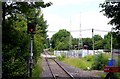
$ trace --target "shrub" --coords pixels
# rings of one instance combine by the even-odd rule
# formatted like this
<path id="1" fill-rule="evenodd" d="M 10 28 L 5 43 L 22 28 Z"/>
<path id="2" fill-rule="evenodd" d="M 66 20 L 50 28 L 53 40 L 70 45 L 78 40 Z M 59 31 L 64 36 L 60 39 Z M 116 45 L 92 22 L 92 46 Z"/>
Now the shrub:
<path id="1" fill-rule="evenodd" d="M 94 56 L 90 55 L 86 56 L 83 58 L 87 61 L 93 61 Z"/>
<path id="2" fill-rule="evenodd" d="M 50 48 L 52 49 L 49 49 L 50 52 L 54 52 L 54 49 Z"/>
<path id="3" fill-rule="evenodd" d="M 62 52 L 61 56 L 58 56 L 57 59 L 61 61 L 65 58 L 65 56 Z"/>
<path id="4" fill-rule="evenodd" d="M 43 69 L 42 68 L 42 60 L 43 59 L 39 58 L 33 69 L 32 73 L 32 77 L 40 77 L 40 73 L 41 74 Z"/>
<path id="5" fill-rule="evenodd" d="M 92 69 L 98 70 L 102 70 L 105 65 L 108 65 L 108 60 L 109 56 L 106 54 L 101 53 L 99 54 L 94 57 L 94 61 L 92 62 L 94 62 L 92 66 Z"/>

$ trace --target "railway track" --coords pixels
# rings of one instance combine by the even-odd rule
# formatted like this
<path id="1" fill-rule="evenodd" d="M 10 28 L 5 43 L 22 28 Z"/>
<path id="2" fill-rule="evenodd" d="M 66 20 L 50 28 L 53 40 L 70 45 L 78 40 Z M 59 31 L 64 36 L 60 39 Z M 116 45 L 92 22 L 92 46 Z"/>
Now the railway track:
<path id="1" fill-rule="evenodd" d="M 59 79 L 63 78 L 72 79 L 76 79 L 65 69 L 53 58 L 49 58 L 45 57 L 45 59 L 50 71 L 53 78 L 54 79 Z M 43 53 L 46 55 L 51 55 L 46 51 Z"/>

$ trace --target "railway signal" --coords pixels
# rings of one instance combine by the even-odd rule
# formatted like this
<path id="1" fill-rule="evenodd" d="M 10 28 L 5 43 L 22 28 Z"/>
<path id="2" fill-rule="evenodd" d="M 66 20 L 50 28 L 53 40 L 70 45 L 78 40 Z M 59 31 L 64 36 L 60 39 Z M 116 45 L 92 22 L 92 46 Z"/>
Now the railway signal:
<path id="1" fill-rule="evenodd" d="M 28 23 L 27 28 L 28 33 L 35 34 L 36 24 L 34 23 Z"/>
<path id="2" fill-rule="evenodd" d="M 27 26 L 27 31 L 30 35 L 30 41 L 31 39 L 30 43 L 31 41 L 30 46 L 30 52 L 29 65 L 29 76 L 32 77 L 32 73 L 33 61 L 33 46 L 34 36 L 36 29 L 35 31 L 36 27 L 36 24 L 34 23 L 28 23 Z"/>

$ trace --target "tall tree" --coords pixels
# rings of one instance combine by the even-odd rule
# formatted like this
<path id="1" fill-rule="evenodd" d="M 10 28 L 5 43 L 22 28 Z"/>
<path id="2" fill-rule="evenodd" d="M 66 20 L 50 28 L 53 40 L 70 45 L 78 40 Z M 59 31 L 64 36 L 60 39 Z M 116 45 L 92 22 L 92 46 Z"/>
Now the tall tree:
<path id="1" fill-rule="evenodd" d="M 78 49 L 79 38 L 73 38 L 72 43 L 73 47 L 74 45 L 73 49 Z"/>
<path id="2" fill-rule="evenodd" d="M 96 42 L 103 39 L 100 35 L 94 35 L 93 37 L 95 42 Z"/>
<path id="3" fill-rule="evenodd" d="M 83 46 L 86 45 L 87 45 L 89 50 L 93 49 L 92 48 L 92 38 L 83 38 Z"/>
<path id="4" fill-rule="evenodd" d="M 55 33 L 52 37 L 51 39 L 52 47 L 57 50 L 69 50 L 70 42 L 70 32 L 64 29 L 60 30 L 58 31 L 60 32 Z M 71 36 L 71 40 L 72 42 L 72 38 Z"/>
<path id="5" fill-rule="evenodd" d="M 109 33 L 104 36 L 104 41 L 105 45 L 104 43 L 104 49 L 108 49 L 110 52 L 111 46 L 111 33 L 112 33 L 113 38 L 112 39 L 113 45 L 113 49 L 119 49 L 119 45 L 117 39 L 119 38 L 115 35 L 117 34 L 114 32 L 107 32 Z"/>
<path id="6" fill-rule="evenodd" d="M 116 30 L 116 35 L 117 39 L 116 37 L 117 41 L 117 42 L 119 45 L 118 47 L 120 48 L 120 2 L 114 2 L 110 1 L 112 2 L 105 2 L 101 4 L 100 5 L 101 9 L 102 8 L 101 12 L 103 12 L 103 13 L 107 18 L 111 18 L 110 22 L 108 23 L 117 27 L 113 28 Z"/>
<path id="7" fill-rule="evenodd" d="M 103 43 L 104 45 L 103 38 L 99 35 L 94 35 L 93 39 L 94 37 L 94 47 L 96 48 L 93 48 L 97 50 L 100 49 L 104 49 L 103 45 L 104 47 Z"/>

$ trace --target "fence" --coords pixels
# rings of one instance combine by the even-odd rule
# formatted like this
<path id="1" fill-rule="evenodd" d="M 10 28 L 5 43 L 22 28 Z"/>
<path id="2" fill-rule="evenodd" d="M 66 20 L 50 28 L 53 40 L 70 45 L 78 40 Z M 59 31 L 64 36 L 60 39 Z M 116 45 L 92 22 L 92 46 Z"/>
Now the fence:
<path id="1" fill-rule="evenodd" d="M 63 55 L 62 54 L 66 56 L 67 57 L 84 57 L 88 55 L 92 55 L 97 54 L 101 52 L 103 53 L 103 50 L 94 50 L 94 53 L 93 50 L 76 50 L 64 51 L 60 50 L 62 51 L 56 50 L 54 52 L 54 55 L 59 56 Z"/>

